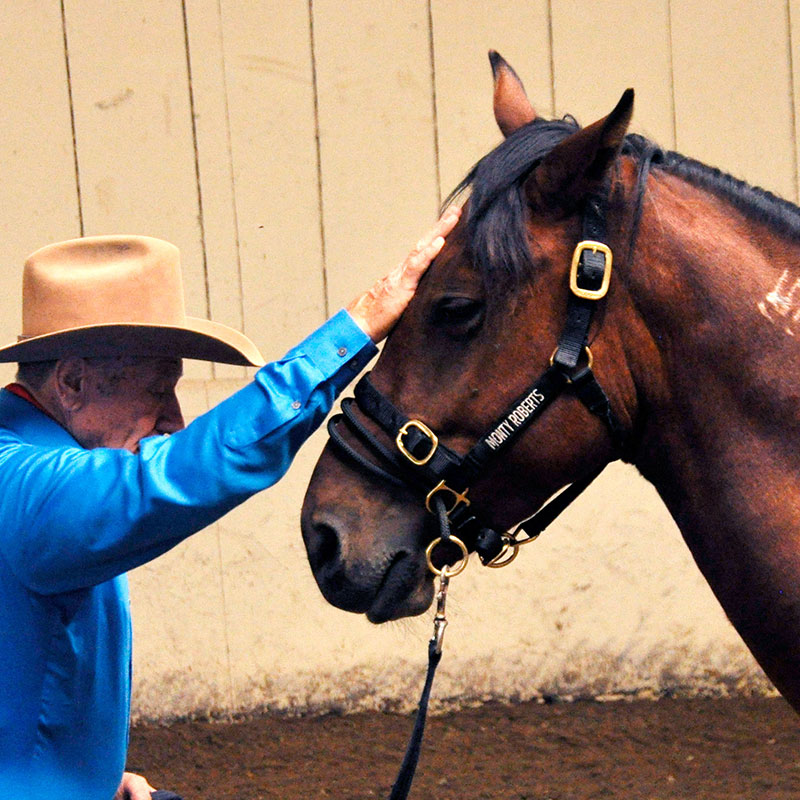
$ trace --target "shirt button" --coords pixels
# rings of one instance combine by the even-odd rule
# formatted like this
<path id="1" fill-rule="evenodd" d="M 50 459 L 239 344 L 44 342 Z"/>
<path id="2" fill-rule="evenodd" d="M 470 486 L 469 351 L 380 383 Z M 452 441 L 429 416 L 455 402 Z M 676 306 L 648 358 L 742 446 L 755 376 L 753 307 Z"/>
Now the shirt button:
<path id="1" fill-rule="evenodd" d="M 297 401 L 292 402 L 291 407 L 292 409 L 296 410 L 300 409 L 301 405 L 301 402 L 296 400 Z"/>
<path id="2" fill-rule="evenodd" d="M 348 353 L 348 349 L 345 347 L 341 347 L 337 350 L 337 354 L 341 357 L 345 357 Z"/>

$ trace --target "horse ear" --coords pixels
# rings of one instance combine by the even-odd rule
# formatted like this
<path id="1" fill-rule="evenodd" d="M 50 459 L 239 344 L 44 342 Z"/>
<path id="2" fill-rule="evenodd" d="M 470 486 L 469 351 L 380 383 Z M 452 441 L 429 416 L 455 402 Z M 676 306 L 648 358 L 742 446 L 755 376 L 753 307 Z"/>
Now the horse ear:
<path id="1" fill-rule="evenodd" d="M 538 208 L 569 211 L 575 208 L 584 196 L 599 187 L 604 178 L 606 171 L 617 157 L 631 119 L 633 108 L 634 90 L 627 89 L 614 109 L 609 115 L 587 127 L 579 130 L 554 147 L 531 174 L 526 183 L 526 192 L 531 205 Z"/>
<path id="2" fill-rule="evenodd" d="M 527 96 L 522 82 L 513 69 L 497 51 L 491 50 L 489 55 L 494 81 L 494 113 L 496 121 L 503 135 L 507 137 L 524 125 L 535 119 L 536 114 Z"/>

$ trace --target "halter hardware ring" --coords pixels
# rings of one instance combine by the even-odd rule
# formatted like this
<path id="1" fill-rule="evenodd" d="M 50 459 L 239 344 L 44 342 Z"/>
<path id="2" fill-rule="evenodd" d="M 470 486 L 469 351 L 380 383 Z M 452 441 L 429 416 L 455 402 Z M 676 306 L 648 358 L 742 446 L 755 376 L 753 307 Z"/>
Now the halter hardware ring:
<path id="1" fill-rule="evenodd" d="M 570 272 L 570 289 L 574 295 L 580 298 L 595 301 L 602 299 L 607 293 L 610 283 L 613 260 L 613 255 L 611 250 L 605 243 L 589 240 L 585 240 L 578 243 L 573 254 Z M 578 285 L 578 271 L 582 254 L 586 249 L 596 253 L 602 253 L 605 259 L 603 276 L 601 286 L 595 290 L 582 287 Z"/>
<path id="2" fill-rule="evenodd" d="M 591 369 L 593 365 L 593 355 L 591 350 L 588 345 L 583 348 L 587 358 L 587 363 L 586 368 Z M 557 346 L 553 351 L 551 355 L 549 360 L 549 364 L 551 367 L 554 366 L 556 354 L 557 354 L 559 347 Z M 567 383 L 572 383 L 571 379 L 569 375 L 566 375 Z"/>
<path id="3" fill-rule="evenodd" d="M 403 424 L 398 431 L 395 441 L 398 448 L 403 455 L 414 464 L 418 466 L 422 466 L 428 463 L 433 456 L 438 447 L 439 441 L 435 433 L 423 423 L 421 421 L 412 419 Z M 420 459 L 414 456 L 406 447 L 403 441 L 403 438 L 411 428 L 415 428 L 428 437 L 431 443 L 431 447 L 428 453 L 424 457 Z"/>
<path id="4" fill-rule="evenodd" d="M 425 507 L 427 511 L 433 514 L 435 513 L 431 503 L 433 496 L 439 492 L 446 492 L 450 494 L 452 498 L 452 505 L 444 510 L 447 517 L 462 503 L 467 506 L 471 504 L 469 499 L 466 496 L 469 490 L 467 487 L 461 494 L 447 485 L 442 479 L 427 495 L 425 501 Z"/>
<path id="5" fill-rule="evenodd" d="M 519 552 L 519 545 L 510 535 L 504 535 L 502 548 L 498 554 L 489 562 L 485 564 L 486 567 L 497 569 L 507 566 L 515 560 Z"/>
<path id="6" fill-rule="evenodd" d="M 428 569 L 436 576 L 440 576 L 450 578 L 460 574 L 467 566 L 469 556 L 469 552 L 463 541 L 457 537 L 451 535 L 447 540 L 457 545 L 460 549 L 463 557 L 453 566 L 445 566 L 441 569 L 436 568 L 432 562 L 432 553 L 435 547 L 443 541 L 442 537 L 435 538 L 427 547 L 425 553 Z"/>

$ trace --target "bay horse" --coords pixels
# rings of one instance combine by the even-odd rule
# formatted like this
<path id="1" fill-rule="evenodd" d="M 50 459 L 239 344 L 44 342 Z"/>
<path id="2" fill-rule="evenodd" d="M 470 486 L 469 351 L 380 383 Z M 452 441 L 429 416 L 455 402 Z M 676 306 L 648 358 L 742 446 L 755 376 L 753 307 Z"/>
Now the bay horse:
<path id="1" fill-rule="evenodd" d="M 431 604 L 434 583 L 426 563 L 425 548 L 440 532 L 422 498 L 444 493 L 448 511 L 470 509 L 489 531 L 510 529 L 563 487 L 591 479 L 606 464 L 621 457 L 655 486 L 726 614 L 773 683 L 797 710 L 800 702 L 800 207 L 627 131 L 634 97 L 629 89 L 610 115 L 583 129 L 571 117 L 550 121 L 537 116 L 513 68 L 492 52 L 495 118 L 505 139 L 476 165 L 456 191 L 469 193 L 461 219 L 389 339 L 349 420 L 323 451 L 309 485 L 302 512 L 302 528 L 310 565 L 327 601 L 378 622 L 421 613 Z M 469 489 L 446 474 L 480 446 L 501 444 L 514 415 L 536 417 L 532 425 L 521 425 L 498 457 L 487 458 L 470 475 Z M 441 473 L 451 483 L 420 488 L 412 473 L 435 452 L 447 454 Z M 600 215 L 608 251 L 586 246 L 586 219 Z M 561 352 L 582 306 L 587 307 L 568 359 Z M 558 391 L 540 401 L 539 375 L 557 376 Z M 472 550 L 480 539 L 465 525 L 463 539 Z M 386 415 L 400 419 L 390 437 Z"/>

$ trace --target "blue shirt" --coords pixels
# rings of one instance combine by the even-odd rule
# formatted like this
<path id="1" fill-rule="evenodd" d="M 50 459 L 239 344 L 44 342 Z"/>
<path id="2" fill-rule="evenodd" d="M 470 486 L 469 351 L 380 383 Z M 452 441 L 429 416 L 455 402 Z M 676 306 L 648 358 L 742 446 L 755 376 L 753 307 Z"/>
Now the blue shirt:
<path id="1" fill-rule="evenodd" d="M 111 448 L 82 449 L 66 430 L 25 400 L 7 391 L 0 392 L 0 794 L 22 800 L 111 800 L 121 780 L 127 750 L 130 698 L 131 629 L 126 571 L 157 557 L 258 491 L 272 485 L 285 473 L 299 447 L 326 416 L 336 396 L 376 352 L 373 344 L 344 311 L 339 313 L 280 361 L 262 367 L 249 385 L 175 434 L 144 439 L 137 454 Z"/>

